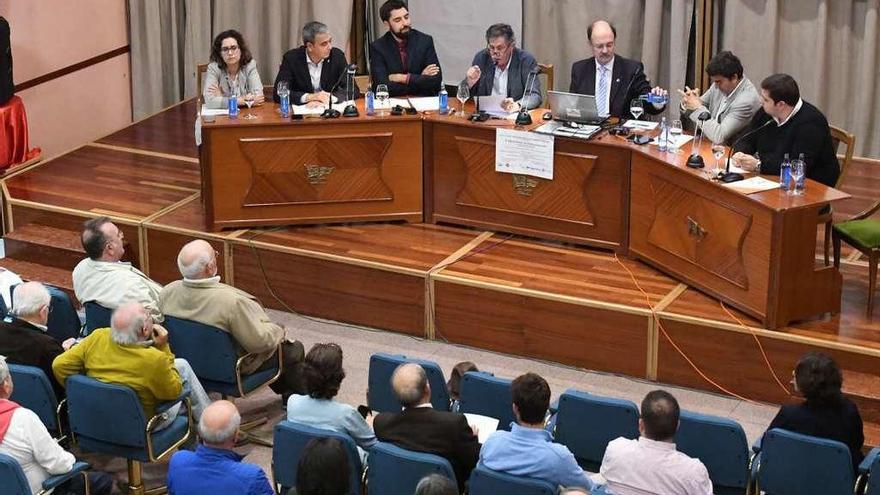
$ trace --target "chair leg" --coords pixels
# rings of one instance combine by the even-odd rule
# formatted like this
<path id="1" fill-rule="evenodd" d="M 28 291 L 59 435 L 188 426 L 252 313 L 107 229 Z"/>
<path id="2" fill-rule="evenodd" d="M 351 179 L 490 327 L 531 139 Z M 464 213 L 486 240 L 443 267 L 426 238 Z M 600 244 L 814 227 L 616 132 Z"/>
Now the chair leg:
<path id="1" fill-rule="evenodd" d="M 832 235 L 833 252 L 834 258 L 833 256 L 834 264 L 835 268 L 840 269 L 841 247 L 841 240 L 839 236 L 836 232 L 833 232 Z"/>
<path id="2" fill-rule="evenodd" d="M 265 424 L 269 418 L 263 417 L 258 419 L 242 423 L 239 428 L 243 438 L 244 443 L 251 443 L 271 448 L 275 448 L 273 442 L 260 437 L 249 431 L 264 424 Z"/>
<path id="3" fill-rule="evenodd" d="M 874 251 L 869 256 L 869 286 L 867 310 L 867 317 L 871 319 L 873 311 L 874 294 L 876 286 L 876 280 L 878 265 L 878 257 L 880 257 L 880 253 Z"/>
<path id="4" fill-rule="evenodd" d="M 130 495 L 160 495 L 167 494 L 167 486 L 163 485 L 147 490 L 144 485 L 142 477 L 142 463 L 139 461 L 130 459 L 127 461 L 128 465 L 128 476 L 127 493 Z"/>
<path id="5" fill-rule="evenodd" d="M 824 249 L 824 260 L 825 266 L 829 266 L 829 254 L 831 242 L 832 222 L 828 220 L 825 224 Z"/>

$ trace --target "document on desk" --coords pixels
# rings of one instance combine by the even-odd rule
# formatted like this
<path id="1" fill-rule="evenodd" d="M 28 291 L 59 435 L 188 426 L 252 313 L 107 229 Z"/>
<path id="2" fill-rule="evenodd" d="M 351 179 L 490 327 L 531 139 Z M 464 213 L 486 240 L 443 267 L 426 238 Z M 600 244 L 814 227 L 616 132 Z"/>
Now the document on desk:
<path id="1" fill-rule="evenodd" d="M 228 108 L 217 109 L 213 109 L 209 108 L 205 105 L 202 105 L 200 115 L 203 116 L 213 116 L 228 115 Z"/>
<path id="2" fill-rule="evenodd" d="M 750 194 L 775 189 L 779 187 L 778 182 L 769 180 L 760 176 L 756 176 L 745 180 L 727 183 L 723 184 L 728 188 L 742 192 L 744 194 Z"/>
<path id="3" fill-rule="evenodd" d="M 478 440 L 480 444 L 483 444 L 488 438 L 490 434 L 496 431 L 499 423 L 499 419 L 483 415 L 471 413 L 464 413 L 470 427 L 476 426 L 478 430 Z"/>
<path id="4" fill-rule="evenodd" d="M 478 105 L 480 110 L 494 117 L 505 119 L 516 119 L 517 112 L 509 112 L 500 105 L 507 97 L 500 95 L 489 95 L 485 96 L 478 96 Z"/>
<path id="5" fill-rule="evenodd" d="M 412 108 L 408 98 L 389 98 L 389 108 L 393 108 L 395 106 L 399 106 L 403 108 Z"/>
<path id="6" fill-rule="evenodd" d="M 495 168 L 496 172 L 519 174 L 532 176 L 553 180 L 554 136 L 546 135 L 531 132 L 497 128 L 496 133 L 496 139 Z"/>
<path id="7" fill-rule="evenodd" d="M 626 121 L 623 125 L 623 127 L 636 130 L 643 131 L 651 131 L 657 128 L 658 124 L 657 122 L 645 121 L 631 119 Z"/>
<path id="8" fill-rule="evenodd" d="M 302 105 L 293 105 L 291 106 L 293 114 L 307 116 L 320 116 L 327 109 L 327 105 L 314 106 L 310 106 L 307 104 Z M 332 105 L 332 108 L 342 113 L 349 102 L 344 102 L 342 103 L 337 103 Z"/>
<path id="9" fill-rule="evenodd" d="M 409 102 L 414 109 L 419 112 L 434 111 L 439 111 L 439 97 L 434 96 L 432 97 L 413 97 L 409 98 Z"/>

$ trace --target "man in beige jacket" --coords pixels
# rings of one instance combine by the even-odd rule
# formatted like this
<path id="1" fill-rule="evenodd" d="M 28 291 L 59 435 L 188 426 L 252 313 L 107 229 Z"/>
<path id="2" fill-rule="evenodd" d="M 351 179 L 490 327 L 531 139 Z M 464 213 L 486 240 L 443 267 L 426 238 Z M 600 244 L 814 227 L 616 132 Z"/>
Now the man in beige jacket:
<path id="1" fill-rule="evenodd" d="M 240 356 L 248 355 L 243 364 L 242 372 L 249 373 L 272 366 L 277 360 L 276 348 L 281 343 L 283 347 L 283 374 L 271 387 L 277 393 L 281 394 L 285 404 L 288 395 L 302 391 L 298 376 L 299 364 L 303 361 L 304 352 L 303 345 L 299 341 L 290 342 L 285 339 L 285 329 L 270 320 L 264 309 L 255 297 L 241 290 L 220 282 L 217 266 L 217 254 L 211 245 L 203 240 L 196 240 L 184 245 L 178 256 L 178 266 L 183 278 L 167 285 L 159 295 L 160 308 L 164 314 L 213 326 L 231 333 L 239 348 Z"/>

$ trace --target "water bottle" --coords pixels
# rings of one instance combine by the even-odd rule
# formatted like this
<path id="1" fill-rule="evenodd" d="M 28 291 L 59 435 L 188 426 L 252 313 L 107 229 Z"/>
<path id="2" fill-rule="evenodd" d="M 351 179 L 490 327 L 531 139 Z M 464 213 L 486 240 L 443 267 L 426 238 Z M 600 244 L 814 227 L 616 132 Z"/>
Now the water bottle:
<path id="1" fill-rule="evenodd" d="M 668 103 L 668 96 L 651 93 L 646 94 L 639 97 L 639 98 L 650 103 L 658 105 L 664 105 Z"/>
<path id="2" fill-rule="evenodd" d="M 238 99 L 237 94 L 233 93 L 228 97 L 228 115 L 230 119 L 237 119 L 239 111 L 238 110 Z"/>
<path id="3" fill-rule="evenodd" d="M 439 113 L 443 115 L 448 114 L 448 94 L 444 85 L 441 82 L 441 86 L 439 94 Z"/>
<path id="4" fill-rule="evenodd" d="M 669 128 L 667 122 L 666 117 L 662 117 L 660 125 L 660 132 L 657 138 L 658 147 L 660 151 L 667 151 L 669 143 Z"/>
<path id="5" fill-rule="evenodd" d="M 788 191 L 790 187 L 790 178 L 791 161 L 788 153 L 785 153 L 783 161 L 780 166 L 779 181 L 779 187 L 784 191 Z"/>
<path id="6" fill-rule="evenodd" d="M 365 95 L 365 107 L 367 115 L 374 115 L 374 101 L 375 95 L 372 89 L 371 85 L 369 85 Z"/>
<path id="7" fill-rule="evenodd" d="M 793 184 L 793 195 L 803 195 L 805 188 L 806 164 L 805 162 L 804 153 L 800 153 L 797 161 L 799 167 L 798 174 Z"/>

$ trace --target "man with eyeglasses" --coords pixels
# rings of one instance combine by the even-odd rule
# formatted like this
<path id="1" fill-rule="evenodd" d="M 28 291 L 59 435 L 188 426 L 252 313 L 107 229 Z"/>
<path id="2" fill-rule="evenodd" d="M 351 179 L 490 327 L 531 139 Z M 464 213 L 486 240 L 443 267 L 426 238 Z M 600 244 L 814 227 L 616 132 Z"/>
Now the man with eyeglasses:
<path id="1" fill-rule="evenodd" d="M 298 374 L 299 366 L 304 357 L 304 347 L 300 341 L 287 341 L 285 329 L 271 320 L 255 297 L 241 290 L 221 282 L 218 273 L 217 253 L 209 243 L 203 240 L 195 240 L 185 245 L 180 251 L 177 261 L 183 279 L 168 284 L 159 295 L 160 306 L 164 314 L 213 326 L 230 333 L 238 345 L 240 355 L 245 357 L 241 370 L 247 374 L 278 365 L 277 347 L 282 344 L 283 371 L 280 378 L 269 386 L 281 396 L 285 405 L 290 394 L 303 392 Z"/>
<path id="2" fill-rule="evenodd" d="M 487 48 L 475 54 L 471 67 L 467 71 L 465 82 L 470 86 L 472 96 L 484 96 L 493 95 L 505 97 L 501 105 L 504 110 L 510 112 L 518 111 L 522 108 L 529 109 L 541 106 L 541 83 L 536 74 L 532 75 L 532 71 L 539 65 L 533 55 L 516 47 L 516 41 L 512 26 L 500 22 L 489 27 L 486 32 Z"/>
<path id="3" fill-rule="evenodd" d="M 432 37 L 411 27 L 412 23 L 407 3 L 401 0 L 387 0 L 379 9 L 380 17 L 389 31 L 370 45 L 370 70 L 374 89 L 379 85 L 386 85 L 390 96 L 434 96 L 438 94 L 442 81 L 442 74 Z"/>

